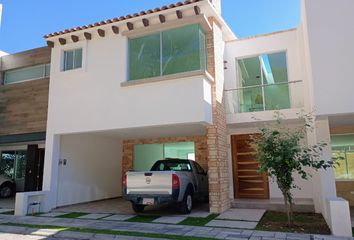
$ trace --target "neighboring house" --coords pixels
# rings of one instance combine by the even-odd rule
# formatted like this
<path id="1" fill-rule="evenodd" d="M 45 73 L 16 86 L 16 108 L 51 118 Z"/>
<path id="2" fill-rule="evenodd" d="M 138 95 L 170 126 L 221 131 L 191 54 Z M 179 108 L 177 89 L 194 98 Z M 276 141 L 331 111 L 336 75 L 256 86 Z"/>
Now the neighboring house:
<path id="1" fill-rule="evenodd" d="M 45 138 L 47 115 L 50 65 L 50 48 L 44 47 L 10 55 L 5 55 L 0 58 L 0 174 L 15 180 L 17 191 L 37 191 L 42 189 Z"/>
<path id="2" fill-rule="evenodd" d="M 347 160 L 336 170 L 313 172 L 311 181 L 305 181 L 296 176 L 296 183 L 302 190 L 294 190 L 295 201 L 299 210 L 313 210 L 323 214 L 335 234 L 350 234 L 338 229 L 336 217 L 341 216 L 341 226 L 348 226 L 350 220 L 345 218 L 349 213 L 347 202 L 336 198 L 337 193 L 352 202 L 354 147 L 354 105 L 350 98 L 354 86 L 352 61 L 354 36 L 352 29 L 354 3 L 350 0 L 303 0 L 301 22 L 298 28 L 238 40 L 221 16 L 220 0 L 192 0 L 54 33 L 45 36 L 48 46 L 52 48 L 47 126 L 46 135 L 43 191 L 17 194 L 16 203 L 16 215 L 25 214 L 29 202 L 41 200 L 42 212 L 62 206 L 121 196 L 121 182 L 123 174 L 129 169 L 148 170 L 155 160 L 170 157 L 196 159 L 209 173 L 210 212 L 221 213 L 232 206 L 249 208 L 256 207 L 278 208 L 282 197 L 277 185 L 266 176 L 258 173 L 256 160 L 252 150 L 247 143 L 251 135 L 258 132 L 256 118 L 263 122 L 272 121 L 275 110 L 280 109 L 291 127 L 301 124 L 296 115 L 303 110 L 309 112 L 315 110 L 316 120 L 316 130 L 307 136 L 307 144 L 323 141 L 333 143 L 333 152 L 344 156 Z M 331 145 L 324 149 L 323 158 L 330 160 L 332 156 Z"/>

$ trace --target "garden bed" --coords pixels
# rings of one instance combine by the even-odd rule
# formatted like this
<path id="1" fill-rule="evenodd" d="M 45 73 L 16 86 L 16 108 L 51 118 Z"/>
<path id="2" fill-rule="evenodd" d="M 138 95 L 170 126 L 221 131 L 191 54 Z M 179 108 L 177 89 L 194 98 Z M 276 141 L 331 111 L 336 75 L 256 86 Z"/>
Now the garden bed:
<path id="1" fill-rule="evenodd" d="M 321 214 L 311 213 L 294 213 L 294 226 L 290 228 L 287 224 L 287 215 L 283 212 L 267 211 L 257 226 L 257 230 L 271 231 L 286 232 L 303 233 L 316 234 L 331 234 L 330 230 L 326 222 Z"/>

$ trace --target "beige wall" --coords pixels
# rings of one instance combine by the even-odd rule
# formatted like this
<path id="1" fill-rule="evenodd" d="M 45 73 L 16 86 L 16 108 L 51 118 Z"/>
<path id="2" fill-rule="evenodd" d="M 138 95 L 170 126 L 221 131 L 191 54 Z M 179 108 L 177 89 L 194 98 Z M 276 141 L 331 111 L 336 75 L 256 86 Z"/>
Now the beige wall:
<path id="1" fill-rule="evenodd" d="M 7 135 L 38 132 L 45 132 L 46 128 L 47 114 L 48 100 L 49 78 L 36 80 L 26 82 L 7 85 L 0 85 L 0 135 Z"/>
<path id="2" fill-rule="evenodd" d="M 156 144 L 163 143 L 186 142 L 195 142 L 195 158 L 198 163 L 206 170 L 208 169 L 207 148 L 207 141 L 206 136 L 188 136 L 186 137 L 167 137 L 163 138 L 145 139 L 141 139 L 127 140 L 123 141 L 123 146 L 122 169 L 122 173 L 123 175 L 129 170 L 133 169 L 134 149 L 134 145 L 139 144 Z"/>
<path id="3" fill-rule="evenodd" d="M 2 79 L 3 71 L 37 65 L 50 63 L 50 56 L 51 50 L 47 47 L 43 47 L 10 55 L 7 55 L 0 58 L 0 135 L 7 135 L 40 132 L 46 132 L 47 113 L 49 84 L 49 79 L 47 78 L 6 85 L 2 85 Z"/>

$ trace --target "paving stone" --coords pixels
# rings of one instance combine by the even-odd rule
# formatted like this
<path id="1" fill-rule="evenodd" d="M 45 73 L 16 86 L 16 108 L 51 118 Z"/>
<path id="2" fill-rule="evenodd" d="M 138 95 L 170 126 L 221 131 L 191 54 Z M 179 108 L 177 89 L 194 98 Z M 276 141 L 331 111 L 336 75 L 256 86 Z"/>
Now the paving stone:
<path id="1" fill-rule="evenodd" d="M 23 227 L 13 226 L 0 225 L 0 232 L 10 233 L 25 234 L 27 229 Z"/>
<path id="2" fill-rule="evenodd" d="M 257 225 L 259 223 L 255 222 L 237 221 L 218 220 L 217 220 L 213 220 L 206 224 L 206 226 L 215 227 L 223 227 L 230 228 L 247 229 L 254 229 Z"/>
<path id="3" fill-rule="evenodd" d="M 178 216 L 165 216 L 158 218 L 154 220 L 153 221 L 153 222 L 158 223 L 173 224 L 177 224 L 181 222 L 187 218 L 188 217 Z"/>
<path id="4" fill-rule="evenodd" d="M 93 233 L 80 232 L 66 231 L 62 231 L 55 235 L 56 238 L 60 238 L 67 239 L 67 238 L 74 239 L 84 240 L 93 238 L 95 234 Z"/>
<path id="5" fill-rule="evenodd" d="M 274 238 L 275 236 L 275 232 L 263 231 L 253 231 L 255 232 L 251 235 L 256 237 L 257 237 L 257 236 L 265 238 L 266 237 L 270 237 Z"/>
<path id="6" fill-rule="evenodd" d="M 115 235 L 103 234 L 95 234 L 93 238 L 90 239 L 95 240 L 110 240 L 117 239 Z"/>
<path id="7" fill-rule="evenodd" d="M 68 213 L 60 212 L 50 212 L 48 213 L 40 214 L 41 217 L 56 217 L 67 214 Z"/>
<path id="8" fill-rule="evenodd" d="M 118 214 L 114 214 L 116 215 L 112 215 L 107 217 L 102 218 L 102 220 L 118 221 L 124 221 L 136 216 L 137 215 L 128 215 Z"/>
<path id="9" fill-rule="evenodd" d="M 221 214 L 216 218 L 219 219 L 234 220 L 249 221 L 260 221 L 266 210 L 260 209 L 236 209 L 232 208 Z"/>
<path id="10" fill-rule="evenodd" d="M 235 234 L 231 234 L 229 235 L 224 239 L 233 240 L 248 240 L 248 238 L 246 237 L 240 237 L 240 235 Z"/>
<path id="11" fill-rule="evenodd" d="M 207 211 L 193 211 L 189 214 L 181 215 L 179 216 L 188 217 L 192 217 L 205 218 L 211 214 Z"/>
<path id="12" fill-rule="evenodd" d="M 112 214 L 86 214 L 88 215 L 84 215 L 80 217 L 77 218 L 79 219 L 99 219 L 107 217 L 111 215 Z"/>
<path id="13" fill-rule="evenodd" d="M 27 234 L 37 235 L 42 236 L 52 236 L 60 232 L 62 230 L 46 229 L 27 229 Z"/>
<path id="14" fill-rule="evenodd" d="M 251 240 L 261 240 L 262 238 L 263 237 L 252 236 L 248 239 Z"/>
<path id="15" fill-rule="evenodd" d="M 0 208 L 0 213 L 11 212 L 9 211 L 14 211 L 14 209 L 4 208 Z"/>

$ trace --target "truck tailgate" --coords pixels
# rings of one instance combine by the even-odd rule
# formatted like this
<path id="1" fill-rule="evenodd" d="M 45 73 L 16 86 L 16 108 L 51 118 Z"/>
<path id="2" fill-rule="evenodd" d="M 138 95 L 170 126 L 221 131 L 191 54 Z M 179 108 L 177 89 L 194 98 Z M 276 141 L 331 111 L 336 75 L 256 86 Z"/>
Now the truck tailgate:
<path id="1" fill-rule="evenodd" d="M 172 176 L 173 172 L 169 171 L 152 171 L 148 172 L 127 172 L 127 194 L 144 194 L 148 195 L 155 194 L 153 195 L 160 194 L 164 195 L 167 194 L 172 194 Z"/>

